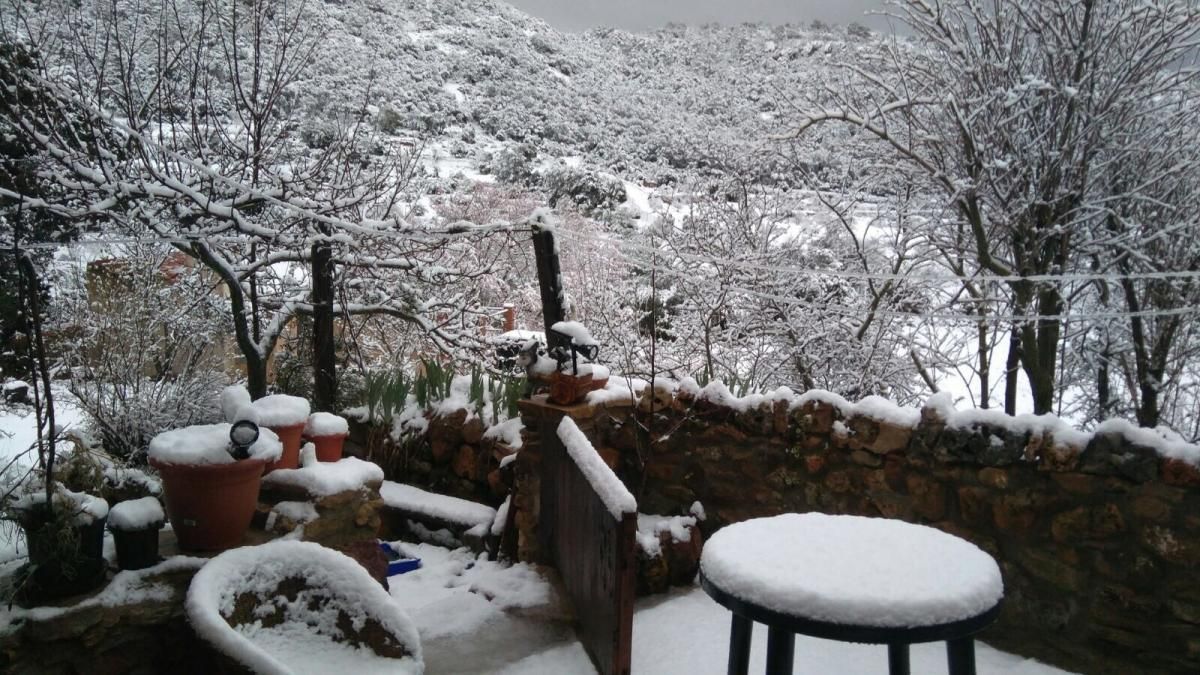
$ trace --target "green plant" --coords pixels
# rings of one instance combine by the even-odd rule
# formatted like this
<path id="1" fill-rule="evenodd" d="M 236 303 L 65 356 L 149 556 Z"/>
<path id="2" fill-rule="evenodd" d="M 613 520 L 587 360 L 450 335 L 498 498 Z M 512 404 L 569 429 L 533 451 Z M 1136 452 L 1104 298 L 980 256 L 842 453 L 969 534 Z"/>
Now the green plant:
<path id="1" fill-rule="evenodd" d="M 397 370 L 368 372 L 364 376 L 364 398 L 370 420 L 390 421 L 396 413 L 403 409 L 409 396 L 413 391 L 415 385 L 402 370 Z"/>
<path id="2" fill-rule="evenodd" d="M 474 406 L 476 414 L 482 419 L 484 415 L 485 402 L 488 386 L 490 380 L 482 368 L 477 364 L 473 364 L 470 375 L 470 383 L 468 393 L 468 399 Z M 493 420 L 497 419 L 493 416 Z"/>
<path id="3" fill-rule="evenodd" d="M 455 373 L 453 366 L 444 366 L 439 362 L 431 360 L 422 360 L 422 372 L 415 380 L 413 390 L 417 403 L 423 408 L 427 408 L 433 403 L 444 400 L 450 396 L 452 383 Z"/>

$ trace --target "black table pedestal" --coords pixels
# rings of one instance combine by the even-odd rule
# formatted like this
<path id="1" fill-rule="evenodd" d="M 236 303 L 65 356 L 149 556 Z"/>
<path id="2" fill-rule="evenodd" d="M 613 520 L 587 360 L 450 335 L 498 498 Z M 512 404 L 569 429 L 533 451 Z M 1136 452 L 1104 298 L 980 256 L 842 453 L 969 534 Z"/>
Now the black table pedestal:
<path id="1" fill-rule="evenodd" d="M 785 673 L 789 675 L 793 672 L 794 647 L 795 633 L 784 628 L 771 626 L 768 631 L 767 661 L 766 668 L 767 673 Z"/>
<path id="2" fill-rule="evenodd" d="M 734 612 L 733 616 L 730 637 L 730 644 L 727 671 L 728 675 L 747 675 L 753 626 L 753 621 Z"/>

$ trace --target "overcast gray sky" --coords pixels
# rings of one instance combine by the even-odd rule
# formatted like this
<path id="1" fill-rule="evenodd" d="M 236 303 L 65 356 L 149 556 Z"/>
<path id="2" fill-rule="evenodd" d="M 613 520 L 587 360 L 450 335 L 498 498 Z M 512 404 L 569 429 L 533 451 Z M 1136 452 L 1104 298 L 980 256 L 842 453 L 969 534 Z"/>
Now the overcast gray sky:
<path id="1" fill-rule="evenodd" d="M 885 24 L 878 19 L 863 16 L 867 10 L 880 8 L 883 0 L 505 0 L 526 12 L 543 19 L 559 29 L 572 31 L 605 26 L 634 30 L 655 29 L 671 21 L 690 24 L 713 22 L 729 23 L 754 22 L 779 23 L 807 23 L 815 19 L 844 24 L 855 21 L 877 28 Z"/>

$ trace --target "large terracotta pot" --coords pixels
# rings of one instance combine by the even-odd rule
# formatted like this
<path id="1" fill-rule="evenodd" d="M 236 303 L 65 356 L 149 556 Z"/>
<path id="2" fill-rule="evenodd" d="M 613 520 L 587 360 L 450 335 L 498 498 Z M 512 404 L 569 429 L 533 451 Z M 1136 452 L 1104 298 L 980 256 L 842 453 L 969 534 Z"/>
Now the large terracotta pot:
<path id="1" fill-rule="evenodd" d="M 301 445 L 301 438 L 306 424 L 302 422 L 298 424 L 283 426 L 267 426 L 278 435 L 283 448 L 281 457 L 278 461 L 268 464 L 265 471 L 268 473 L 276 469 L 294 469 L 299 467 L 299 452 Z"/>
<path id="2" fill-rule="evenodd" d="M 320 462 L 336 462 L 342 459 L 344 442 L 346 437 L 345 433 L 344 434 L 330 435 L 312 436 L 308 438 L 314 444 L 317 458 Z"/>
<path id="3" fill-rule="evenodd" d="M 256 509 L 261 479 L 266 461 L 253 458 L 229 463 L 213 464 L 174 464 L 160 462 L 152 457 L 149 462 L 160 473 L 164 489 L 166 510 L 181 549 L 206 551 L 223 550 L 240 545 Z"/>

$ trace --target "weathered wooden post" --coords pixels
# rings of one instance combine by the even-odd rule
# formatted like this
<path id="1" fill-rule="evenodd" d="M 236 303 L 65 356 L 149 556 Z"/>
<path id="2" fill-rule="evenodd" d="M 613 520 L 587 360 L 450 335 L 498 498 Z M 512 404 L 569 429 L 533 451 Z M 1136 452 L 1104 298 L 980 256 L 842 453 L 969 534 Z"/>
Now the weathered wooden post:
<path id="1" fill-rule="evenodd" d="M 548 351 L 559 345 L 562 339 L 556 338 L 551 329 L 553 325 L 565 319 L 565 301 L 557 247 L 552 230 L 536 220 L 532 225 L 535 256 L 540 291 L 545 335 Z"/>

